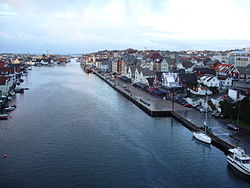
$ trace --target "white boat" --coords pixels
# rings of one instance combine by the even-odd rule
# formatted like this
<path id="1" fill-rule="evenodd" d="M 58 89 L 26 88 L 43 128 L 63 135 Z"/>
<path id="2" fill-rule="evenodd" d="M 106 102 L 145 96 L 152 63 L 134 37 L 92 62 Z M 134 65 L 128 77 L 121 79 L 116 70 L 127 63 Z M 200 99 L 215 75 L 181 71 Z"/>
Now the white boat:
<path id="1" fill-rule="evenodd" d="M 230 166 L 236 169 L 246 175 L 250 176 L 250 156 L 244 153 L 246 152 L 241 148 L 237 147 L 238 148 L 229 149 L 229 155 L 227 157 L 227 161 Z"/>
<path id="2" fill-rule="evenodd" d="M 4 111 L 9 112 L 15 110 L 15 107 L 13 106 L 9 106 L 5 108 L 4 107 Z"/>
<path id="3" fill-rule="evenodd" d="M 16 93 L 12 90 L 8 93 L 12 96 L 14 96 Z"/>
<path id="4" fill-rule="evenodd" d="M 212 141 L 210 137 L 206 134 L 207 124 L 207 106 L 205 107 L 206 111 L 204 125 L 204 130 L 206 131 L 202 132 L 201 131 L 193 132 L 193 136 L 197 139 L 205 143 L 210 144 L 211 144 L 211 140 Z M 206 106 L 207 104 L 207 94 L 206 96 Z"/>
<path id="5" fill-rule="evenodd" d="M 205 143 L 211 144 L 211 138 L 204 133 L 202 132 L 193 132 L 193 136 L 197 139 Z"/>

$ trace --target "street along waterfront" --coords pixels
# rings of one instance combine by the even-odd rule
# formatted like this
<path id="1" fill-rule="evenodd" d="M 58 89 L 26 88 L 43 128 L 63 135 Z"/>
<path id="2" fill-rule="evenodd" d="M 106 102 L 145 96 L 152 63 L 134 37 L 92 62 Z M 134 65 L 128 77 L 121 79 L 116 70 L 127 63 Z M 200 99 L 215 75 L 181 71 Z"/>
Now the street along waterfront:
<path id="1" fill-rule="evenodd" d="M 17 94 L 16 101 L 17 109 L 11 113 L 12 118 L 6 121 L 0 121 L 0 146 L 1 156 L 6 153 L 9 157 L 0 159 L 0 187 L 89 187 L 199 187 L 249 187 L 249 183 L 233 172 L 227 165 L 226 156 L 219 149 L 202 144 L 192 139 L 192 133 L 178 122 L 171 118 L 155 118 L 149 116 L 94 75 L 84 73 L 79 64 L 74 61 L 68 65 L 48 67 L 35 67 L 28 75 L 24 83 L 30 90 L 22 94 Z"/>

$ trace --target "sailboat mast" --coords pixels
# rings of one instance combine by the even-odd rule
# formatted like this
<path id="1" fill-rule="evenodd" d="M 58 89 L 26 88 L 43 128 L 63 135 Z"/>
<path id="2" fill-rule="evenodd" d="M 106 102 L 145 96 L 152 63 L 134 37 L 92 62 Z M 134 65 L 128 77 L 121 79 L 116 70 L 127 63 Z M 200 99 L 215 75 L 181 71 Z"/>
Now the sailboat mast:
<path id="1" fill-rule="evenodd" d="M 205 111 L 206 115 L 205 113 L 205 119 L 204 124 L 205 128 L 203 129 L 205 129 L 205 133 L 206 133 L 207 123 L 207 107 L 208 109 L 207 100 L 207 89 L 206 91 L 205 104 L 205 109 L 206 107 Z"/>

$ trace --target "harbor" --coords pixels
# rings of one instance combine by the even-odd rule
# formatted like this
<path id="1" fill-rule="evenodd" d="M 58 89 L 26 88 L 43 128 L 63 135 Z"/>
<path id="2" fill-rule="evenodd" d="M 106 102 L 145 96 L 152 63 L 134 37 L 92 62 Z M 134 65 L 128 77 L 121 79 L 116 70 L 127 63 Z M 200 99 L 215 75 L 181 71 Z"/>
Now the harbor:
<path id="1" fill-rule="evenodd" d="M 79 187 L 83 186 L 92 187 L 163 187 L 170 185 L 174 187 L 193 186 L 211 187 L 220 184 L 226 187 L 233 187 L 237 186 L 248 187 L 249 183 L 234 173 L 232 169 L 227 167 L 226 155 L 215 147 L 203 144 L 192 138 L 192 133 L 172 117 L 151 117 L 126 98 L 106 84 L 99 78 L 93 74 L 86 74 L 80 67 L 79 63 L 73 61 L 65 66 L 56 65 L 51 67 L 45 66 L 33 68 L 28 74 L 21 86 L 30 90 L 22 94 L 17 94 L 13 101 L 17 107 L 11 114 L 12 118 L 0 122 L 0 135 L 1 141 L 0 150 L 2 154 L 7 154 L 6 158 L 2 157 L 0 161 L 1 168 L 0 177 L 1 187 L 24 187 L 28 185 L 32 187 L 41 187 L 47 185 L 55 187 Z M 189 181 L 196 176 L 197 182 Z"/>

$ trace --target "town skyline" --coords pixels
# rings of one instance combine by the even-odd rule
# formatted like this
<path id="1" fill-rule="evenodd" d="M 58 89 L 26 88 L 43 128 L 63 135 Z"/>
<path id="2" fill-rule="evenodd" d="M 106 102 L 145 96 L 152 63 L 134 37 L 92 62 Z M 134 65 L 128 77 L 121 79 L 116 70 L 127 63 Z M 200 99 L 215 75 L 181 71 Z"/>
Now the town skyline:
<path id="1" fill-rule="evenodd" d="M 108 50 L 133 48 L 141 50 L 148 49 L 179 51 L 186 50 L 223 50 L 244 48 L 249 47 L 250 41 L 250 26 L 247 24 L 250 17 L 249 9 L 250 5 L 249 1 L 243 0 L 238 1 L 232 0 L 228 1 L 224 0 L 216 1 L 214 0 L 201 2 L 197 0 L 186 1 L 180 0 L 156 1 L 152 0 L 136 1 L 137 2 L 121 0 L 119 1 L 108 0 L 94 1 L 96 0 L 81 1 L 77 0 L 73 2 L 68 0 L 58 1 L 38 1 L 24 0 L 20 1 L 14 0 L 0 0 L 0 23 L 2 27 L 0 34 L 0 52 L 19 53 L 46 53 L 47 51 L 52 54 L 57 53 L 87 53 L 102 50 Z"/>

